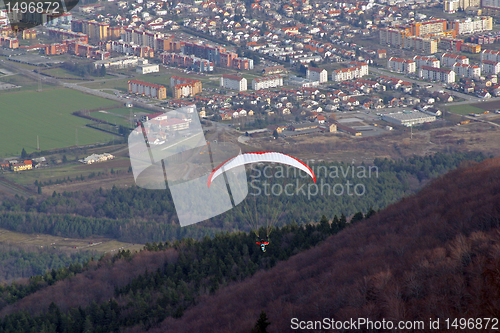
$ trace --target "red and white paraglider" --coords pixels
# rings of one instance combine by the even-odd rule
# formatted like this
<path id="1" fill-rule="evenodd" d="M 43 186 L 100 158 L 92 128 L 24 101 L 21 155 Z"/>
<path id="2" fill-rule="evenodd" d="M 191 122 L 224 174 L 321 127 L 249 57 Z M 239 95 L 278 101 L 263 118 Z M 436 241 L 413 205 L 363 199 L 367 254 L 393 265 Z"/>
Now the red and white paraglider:
<path id="1" fill-rule="evenodd" d="M 207 185 L 210 186 L 214 179 L 215 179 L 226 171 L 230 170 L 239 166 L 256 163 L 261 163 L 265 162 L 272 163 L 278 163 L 291 166 L 303 171 L 312 178 L 315 183 L 316 179 L 314 172 L 303 162 L 289 155 L 276 152 L 251 152 L 247 153 L 241 154 L 224 162 L 214 169 L 208 178 Z"/>

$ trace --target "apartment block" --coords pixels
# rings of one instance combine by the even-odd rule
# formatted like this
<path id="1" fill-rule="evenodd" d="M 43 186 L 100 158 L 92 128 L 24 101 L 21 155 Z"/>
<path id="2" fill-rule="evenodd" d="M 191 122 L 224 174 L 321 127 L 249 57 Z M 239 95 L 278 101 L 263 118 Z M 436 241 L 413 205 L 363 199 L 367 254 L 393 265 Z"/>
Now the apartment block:
<path id="1" fill-rule="evenodd" d="M 452 68 L 455 73 L 461 77 L 478 79 L 481 75 L 481 69 L 479 66 L 475 65 L 456 63 L 455 63 Z"/>
<path id="2" fill-rule="evenodd" d="M 393 57 L 389 57 L 387 65 L 388 69 L 399 72 L 406 73 L 412 73 L 416 72 L 416 62 L 412 60 L 400 58 Z"/>
<path id="3" fill-rule="evenodd" d="M 452 70 L 440 68 L 436 68 L 427 66 L 423 66 L 419 71 L 419 77 L 426 80 L 442 82 L 447 83 L 451 83 L 455 82 L 455 72 Z"/>
<path id="4" fill-rule="evenodd" d="M 283 77 L 279 75 L 273 75 L 271 76 L 262 77 L 260 78 L 256 78 L 252 80 L 252 89 L 255 90 L 265 89 L 279 87 L 279 86 L 283 86 Z"/>
<path id="5" fill-rule="evenodd" d="M 444 67 L 451 67 L 456 63 L 465 64 L 469 64 L 469 58 L 463 56 L 447 53 L 445 53 L 441 55 L 441 65 Z"/>
<path id="6" fill-rule="evenodd" d="M 355 66 L 353 67 L 352 67 L 341 69 L 334 70 L 332 74 L 332 80 L 336 82 L 338 82 L 360 78 L 362 77 L 361 73 L 361 69 L 359 66 Z"/>
<path id="7" fill-rule="evenodd" d="M 313 81 L 318 81 L 319 83 L 323 83 L 328 81 L 328 75 L 326 70 L 314 67 L 308 67 L 306 73 L 306 79 Z"/>
<path id="8" fill-rule="evenodd" d="M 485 74 L 496 74 L 500 73 L 500 62 L 496 61 L 486 60 L 482 60 L 481 63 L 481 69 L 484 75 Z"/>
<path id="9" fill-rule="evenodd" d="M 438 68 L 440 68 L 440 61 L 436 58 L 433 57 L 421 56 L 418 55 L 413 58 L 413 61 L 415 61 L 417 69 L 423 66 L 428 66 Z"/>
<path id="10" fill-rule="evenodd" d="M 247 89 L 247 81 L 245 78 L 238 76 L 224 74 L 220 79 L 220 86 L 224 88 L 229 89 L 240 91 L 246 91 Z"/>
<path id="11" fill-rule="evenodd" d="M 360 69 L 360 75 L 363 76 L 368 75 L 369 73 L 369 68 L 367 63 L 363 62 L 356 61 L 352 61 L 348 63 L 348 67 L 359 67 Z"/>
<path id="12" fill-rule="evenodd" d="M 492 17 L 488 16 L 482 16 L 484 17 L 469 18 L 462 20 L 456 20 L 451 22 L 451 28 L 455 31 L 457 35 L 478 33 L 486 31 L 491 31 L 493 28 L 493 22 Z"/>
<path id="13" fill-rule="evenodd" d="M 128 89 L 129 93 L 137 94 L 140 95 L 152 98 L 161 99 L 165 99 L 167 96 L 166 89 L 164 86 L 145 82 L 137 80 L 128 80 Z"/>

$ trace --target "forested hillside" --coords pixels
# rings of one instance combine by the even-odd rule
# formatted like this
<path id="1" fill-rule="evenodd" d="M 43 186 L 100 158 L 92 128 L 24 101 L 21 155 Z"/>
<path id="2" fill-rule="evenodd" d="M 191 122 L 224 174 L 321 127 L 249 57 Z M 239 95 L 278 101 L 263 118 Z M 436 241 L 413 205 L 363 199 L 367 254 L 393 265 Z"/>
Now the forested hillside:
<path id="1" fill-rule="evenodd" d="M 357 166 L 340 163 L 318 163 L 312 167 L 317 174 L 317 185 L 328 184 L 331 188 L 336 184 L 361 184 L 366 191 L 361 195 L 348 195 L 345 191 L 343 195 L 323 194 L 310 195 L 306 188 L 311 182 L 292 174 L 289 178 L 275 177 L 258 180 L 268 181 L 281 186 L 288 184 L 294 185 L 294 195 L 267 196 L 263 194 L 257 196 L 251 195 L 257 193 L 256 186 L 264 193 L 263 182 L 255 183 L 245 201 L 233 209 L 208 221 L 192 226 L 181 228 L 178 223 L 170 193 L 166 191 L 147 190 L 135 187 L 129 188 L 114 188 L 108 191 L 102 190 L 58 193 L 54 192 L 52 196 L 26 199 L 18 197 L 4 200 L 0 206 L 0 227 L 26 233 L 44 233 L 69 237 L 79 237 L 83 238 L 95 235 L 105 236 L 132 243 L 161 242 L 188 237 L 200 239 L 206 236 L 213 237 L 218 231 L 249 231 L 251 217 L 248 212 L 253 210 L 264 211 L 270 207 L 281 207 L 277 219 L 277 225 L 283 225 L 293 220 L 300 224 L 317 221 L 324 215 L 331 217 L 336 214 L 349 216 L 359 211 L 366 212 L 371 208 L 377 210 L 383 208 L 405 196 L 413 193 L 429 180 L 459 165 L 465 161 L 481 161 L 485 157 L 479 153 L 456 153 L 410 158 L 406 160 L 395 161 L 375 159 L 371 176 L 361 174 L 357 171 L 370 166 Z M 304 190 L 298 190 L 304 185 Z"/>
<path id="2" fill-rule="evenodd" d="M 147 244 L 145 250 L 135 256 L 126 251 L 89 262 L 78 271 L 61 271 L 56 280 L 31 282 L 39 287 L 26 291 L 12 304 L 6 304 L 1 311 L 0 332 L 113 332 L 119 330 L 129 332 L 206 332 L 208 327 L 212 332 L 250 332 L 263 310 L 270 323 L 268 333 L 289 331 L 291 317 L 315 320 L 330 317 L 341 319 L 366 317 L 372 319 L 410 320 L 443 318 L 498 317 L 500 286 L 497 273 L 500 268 L 500 190 L 500 158 L 453 171 L 435 181 L 419 192 L 379 212 L 370 210 L 366 216 L 359 211 L 349 222 L 345 216 L 324 217 L 314 224 L 299 225 L 294 222 L 272 231 L 267 252 L 263 254 L 256 245 L 257 235 L 242 232 L 218 234 L 213 238 Z M 4 300 L 7 293 L 15 293 L 15 290 L 4 290 Z"/>
<path id="3" fill-rule="evenodd" d="M 254 233 L 217 234 L 213 239 L 206 237 L 200 242 L 189 239 L 172 243 L 147 244 L 144 251 L 136 255 L 124 250 L 114 256 L 107 256 L 72 270 L 55 272 L 53 280 L 50 273 L 43 280 L 34 278 L 30 280 L 28 287 L 16 287 L 4 290 L 3 298 L 7 300 L 10 294 L 15 294 L 19 300 L 12 305 L 5 304 L 0 314 L 7 315 L 0 323 L 0 332 L 112 332 L 118 329 L 139 325 L 146 330 L 156 326 L 168 317 L 181 318 L 184 311 L 196 304 L 201 297 L 213 294 L 219 289 L 245 279 L 259 271 L 274 267 L 277 262 L 286 260 L 291 256 L 316 245 L 327 237 L 361 221 L 364 217 L 362 213 L 357 213 L 348 224 L 345 216 L 335 216 L 331 224 L 325 216 L 315 225 L 299 226 L 295 223 L 272 231 L 267 253 L 262 253 L 255 243 L 258 239 Z M 376 212 L 370 210 L 368 218 Z"/>
<path id="4" fill-rule="evenodd" d="M 486 330 L 486 319 L 481 319 L 482 331 L 494 331 L 499 329 L 500 300 L 500 159 L 492 159 L 475 166 L 452 171 L 414 195 L 386 208 L 372 217 L 336 234 L 310 250 L 302 252 L 266 271 L 260 271 L 251 278 L 219 290 L 214 296 L 206 296 L 194 307 L 185 311 L 181 318 L 167 318 L 160 326 L 149 331 L 156 333 L 202 332 L 209 328 L 213 332 L 250 332 L 263 310 L 271 324 L 266 328 L 269 333 L 290 331 L 292 317 L 307 321 L 320 321 L 324 318 L 334 318 L 339 321 L 361 318 L 376 320 L 421 320 L 426 324 L 424 332 L 447 331 L 444 319 L 465 319 L 448 328 L 455 331 L 475 331 L 462 323 L 471 318 L 495 318 Z M 440 319 L 440 329 L 431 330 L 428 324 L 430 320 Z M 126 332 L 143 332 L 144 328 L 138 327 Z M 310 332 L 319 330 L 300 330 Z"/>

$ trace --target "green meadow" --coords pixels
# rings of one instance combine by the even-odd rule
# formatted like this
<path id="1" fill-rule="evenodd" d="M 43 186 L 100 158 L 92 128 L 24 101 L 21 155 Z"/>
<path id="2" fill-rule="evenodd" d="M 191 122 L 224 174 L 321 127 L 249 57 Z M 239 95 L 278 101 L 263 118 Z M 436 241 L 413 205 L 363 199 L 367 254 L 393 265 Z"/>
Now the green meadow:
<path id="1" fill-rule="evenodd" d="M 78 145 L 83 145 L 101 142 L 107 142 L 112 138 L 110 134 L 86 127 L 88 120 L 72 115 L 72 112 L 85 109 L 92 109 L 119 106 L 117 102 L 71 90 L 72 89 L 53 89 L 41 92 L 20 92 L 0 95 L 0 115 L 3 123 L 0 129 L 0 157 L 19 156 L 24 147 L 28 153 L 36 151 L 37 139 L 39 135 L 40 149 L 44 150 L 74 146 L 78 138 Z"/>

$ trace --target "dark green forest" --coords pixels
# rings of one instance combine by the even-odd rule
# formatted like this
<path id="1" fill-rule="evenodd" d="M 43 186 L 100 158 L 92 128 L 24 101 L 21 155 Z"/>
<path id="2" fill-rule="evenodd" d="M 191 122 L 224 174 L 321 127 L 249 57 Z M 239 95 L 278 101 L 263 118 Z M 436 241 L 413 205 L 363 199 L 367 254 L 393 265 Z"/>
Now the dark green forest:
<path id="1" fill-rule="evenodd" d="M 313 185 L 309 180 L 292 174 L 287 178 L 277 177 L 263 180 L 251 186 L 247 198 L 232 210 L 196 225 L 180 228 L 169 191 L 158 191 L 142 189 L 137 187 L 106 190 L 54 193 L 50 196 L 26 199 L 19 197 L 4 200 L 0 206 L 0 228 L 27 233 L 44 233 L 69 237 L 85 238 L 94 235 L 105 236 L 128 242 L 139 243 L 169 241 L 186 237 L 201 239 L 206 236 L 213 237 L 218 231 L 249 231 L 253 225 L 263 225 L 267 217 L 265 212 L 279 207 L 275 225 L 282 226 L 293 219 L 300 225 L 306 223 L 319 220 L 322 215 L 330 216 L 343 214 L 349 216 L 359 211 L 367 212 L 370 207 L 376 210 L 383 208 L 416 191 L 429 180 L 438 176 L 466 161 L 481 161 L 486 157 L 479 153 L 467 153 L 439 154 L 423 157 L 413 157 L 406 160 L 393 161 L 386 159 L 376 159 L 371 166 L 356 166 L 343 163 L 320 163 L 313 166 L 318 178 L 316 183 L 319 189 L 323 183 L 333 188 L 337 183 L 345 188 L 345 183 L 360 184 L 364 190 L 363 195 L 348 195 L 346 191 L 341 195 L 327 194 L 326 189 L 323 195 L 309 195 L 308 186 Z M 289 184 L 294 186 L 294 195 L 265 195 L 264 181 L 272 185 L 284 186 Z M 371 177 L 359 175 L 360 168 L 372 169 Z M 333 169 L 340 170 L 336 176 L 331 174 Z M 250 173 L 249 181 L 255 180 Z M 259 190 L 262 195 L 254 196 Z M 251 220 L 259 220 L 255 224 Z"/>

